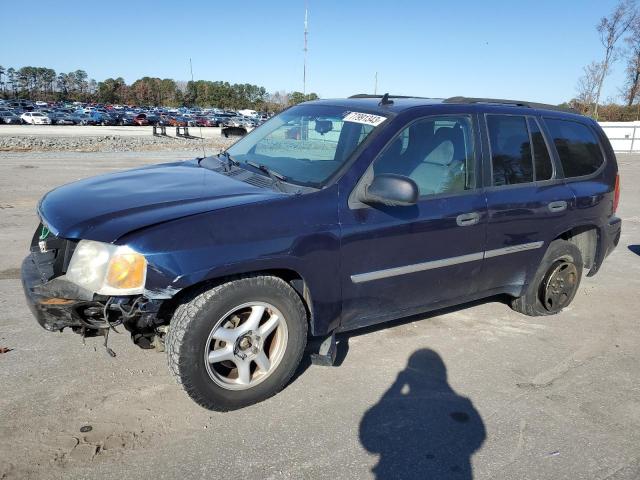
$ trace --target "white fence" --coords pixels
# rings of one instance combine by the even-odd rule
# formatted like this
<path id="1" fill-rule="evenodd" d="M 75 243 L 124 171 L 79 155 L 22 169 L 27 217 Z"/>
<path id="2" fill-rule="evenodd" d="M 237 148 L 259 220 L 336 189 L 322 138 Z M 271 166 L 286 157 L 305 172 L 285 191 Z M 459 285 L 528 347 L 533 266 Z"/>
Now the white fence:
<path id="1" fill-rule="evenodd" d="M 600 122 L 600 124 L 612 145 L 615 152 L 640 152 L 640 121 L 635 121 L 633 122 Z"/>

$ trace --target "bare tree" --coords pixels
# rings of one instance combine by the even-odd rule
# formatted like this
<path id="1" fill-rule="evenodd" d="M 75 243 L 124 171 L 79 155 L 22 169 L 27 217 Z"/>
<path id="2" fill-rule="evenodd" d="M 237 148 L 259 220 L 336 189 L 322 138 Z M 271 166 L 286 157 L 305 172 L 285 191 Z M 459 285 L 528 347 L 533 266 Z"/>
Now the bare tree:
<path id="1" fill-rule="evenodd" d="M 577 95 L 575 99 L 575 102 L 581 111 L 585 114 L 590 114 L 596 98 L 599 82 L 602 77 L 603 64 L 601 62 L 593 61 L 590 64 L 583 68 L 583 74 L 579 79 L 576 86 Z"/>
<path id="2" fill-rule="evenodd" d="M 598 114 L 598 104 L 601 94 L 604 81 L 609 72 L 610 67 L 616 56 L 616 46 L 621 37 L 624 35 L 635 22 L 638 17 L 635 0 L 622 0 L 608 17 L 603 17 L 597 27 L 602 45 L 605 49 L 605 54 L 601 63 L 602 66 L 594 100 L 594 116 L 597 120 Z"/>
<path id="3" fill-rule="evenodd" d="M 626 72 L 625 84 L 620 90 L 620 96 L 624 99 L 627 106 L 632 106 L 640 94 L 640 18 L 638 18 L 630 28 L 630 34 L 625 40 L 627 47 L 623 54 L 626 61 Z"/>

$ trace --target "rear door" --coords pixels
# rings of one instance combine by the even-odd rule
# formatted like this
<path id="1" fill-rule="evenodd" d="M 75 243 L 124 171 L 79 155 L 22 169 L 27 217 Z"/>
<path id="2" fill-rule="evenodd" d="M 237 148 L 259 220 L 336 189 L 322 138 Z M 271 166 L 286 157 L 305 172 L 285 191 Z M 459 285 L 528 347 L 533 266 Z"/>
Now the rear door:
<path id="1" fill-rule="evenodd" d="M 414 206 L 394 207 L 361 204 L 353 199 L 340 205 L 340 219 L 343 236 L 341 250 L 343 305 L 342 327 L 354 328 L 419 311 L 427 306 L 467 296 L 475 290 L 474 278 L 480 271 L 487 218 L 484 197 L 477 185 L 479 140 L 475 117 L 469 114 L 420 117 L 397 133 L 373 162 L 360 182 L 382 173 L 393 173 L 414 179 L 420 190 L 419 202 Z"/>
<path id="2" fill-rule="evenodd" d="M 520 288 L 527 280 L 527 274 L 535 271 L 548 243 L 565 229 L 571 211 L 575 209 L 575 199 L 572 191 L 566 185 L 550 153 L 550 145 L 545 136 L 539 120 L 536 116 L 501 114 L 486 114 L 484 118 L 485 150 L 488 154 L 485 171 L 488 182 L 486 193 L 488 213 L 487 238 L 485 249 L 481 289 L 485 291 L 508 291 L 516 295 L 520 293 Z"/>

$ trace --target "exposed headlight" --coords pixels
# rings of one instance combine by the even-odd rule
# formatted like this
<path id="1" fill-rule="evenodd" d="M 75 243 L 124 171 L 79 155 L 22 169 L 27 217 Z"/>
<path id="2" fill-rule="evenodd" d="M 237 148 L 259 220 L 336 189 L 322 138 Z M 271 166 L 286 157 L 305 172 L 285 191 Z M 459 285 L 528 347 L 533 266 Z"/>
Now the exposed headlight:
<path id="1" fill-rule="evenodd" d="M 143 293 L 146 279 L 147 263 L 145 257 L 126 246 L 120 246 L 88 240 L 81 240 L 73 253 L 66 275 L 66 279 L 86 289 L 101 295 L 130 295 Z"/>

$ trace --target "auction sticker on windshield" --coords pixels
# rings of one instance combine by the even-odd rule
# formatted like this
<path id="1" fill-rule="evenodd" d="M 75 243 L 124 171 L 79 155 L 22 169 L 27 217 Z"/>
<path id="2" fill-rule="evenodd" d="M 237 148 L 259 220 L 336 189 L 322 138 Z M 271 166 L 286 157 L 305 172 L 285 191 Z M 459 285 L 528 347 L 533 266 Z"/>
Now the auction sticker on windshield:
<path id="1" fill-rule="evenodd" d="M 344 121 L 370 125 L 375 127 L 379 125 L 386 120 L 386 117 L 371 114 L 356 112 L 351 112 L 344 117 Z"/>

